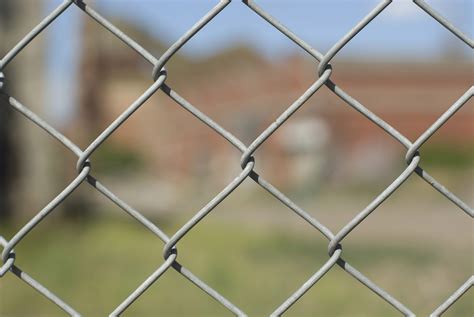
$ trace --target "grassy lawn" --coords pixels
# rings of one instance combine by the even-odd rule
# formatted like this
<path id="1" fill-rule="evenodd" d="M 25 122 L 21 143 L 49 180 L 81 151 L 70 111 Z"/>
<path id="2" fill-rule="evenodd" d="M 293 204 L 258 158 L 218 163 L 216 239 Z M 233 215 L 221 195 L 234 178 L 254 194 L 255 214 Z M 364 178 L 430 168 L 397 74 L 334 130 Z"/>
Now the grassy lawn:
<path id="1" fill-rule="evenodd" d="M 39 226 L 16 249 L 18 266 L 49 288 L 85 316 L 106 316 L 132 291 L 163 262 L 161 241 L 138 224 L 124 217 L 99 219 L 78 224 L 48 222 Z M 327 243 L 317 232 L 309 231 L 287 230 L 282 226 L 256 226 L 214 218 L 208 218 L 180 242 L 178 258 L 181 263 L 238 306 L 250 316 L 267 316 L 327 260 Z M 343 254 L 345 259 L 416 312 L 418 316 L 426 316 L 471 274 L 471 252 L 448 251 L 438 252 L 435 245 L 410 245 L 383 240 L 365 241 L 347 241 Z M 336 266 L 284 316 L 401 316 L 394 309 Z M 123 316 L 232 316 L 225 309 L 173 270 L 169 270 L 126 312 Z M 0 316 L 65 316 L 62 312 L 10 273 L 0 280 Z M 473 316 L 472 291 L 452 308 L 447 316 Z M 169 235 L 184 222 L 169 222 L 160 224 Z M 18 227 L 1 229 L 8 234 L 7 239 Z"/>

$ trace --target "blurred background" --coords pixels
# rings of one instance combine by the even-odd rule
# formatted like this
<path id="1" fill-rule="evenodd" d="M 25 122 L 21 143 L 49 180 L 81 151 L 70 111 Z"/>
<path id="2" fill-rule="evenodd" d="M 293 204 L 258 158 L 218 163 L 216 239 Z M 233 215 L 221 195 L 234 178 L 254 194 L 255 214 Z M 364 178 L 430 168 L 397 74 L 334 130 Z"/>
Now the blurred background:
<path id="1" fill-rule="evenodd" d="M 335 233 L 363 209 L 405 169 L 405 148 L 323 87 L 255 153 L 257 171 Z M 248 145 L 317 79 L 317 63 L 284 36 L 237 0 L 227 7 L 167 63 L 169 86 Z M 473 51 L 409 0 L 396 0 L 334 57 L 332 80 L 413 142 L 473 84 Z M 171 236 L 240 172 L 239 151 L 159 91 L 113 134 L 91 157 L 93 175 Z M 327 240 L 251 180 L 247 180 L 178 244 L 180 262 L 251 316 L 267 316 L 327 261 Z M 141 57 L 73 5 L 5 67 L 6 92 L 22 102 L 83 149 L 152 84 L 151 67 Z M 16 247 L 16 264 L 86 316 L 106 316 L 162 263 L 162 242 L 86 183 L 82 185 Z M 343 258 L 422 317 L 428 315 L 473 273 L 473 225 L 469 217 L 415 174 L 344 240 Z M 0 234 L 8 240 L 75 177 L 75 156 L 0 99 Z M 86 2 L 157 57 L 215 5 L 215 1 L 96 0 Z M 421 148 L 421 166 L 469 205 L 474 205 L 474 111 L 472 99 Z M 375 1 L 262 1 L 257 2 L 319 51 L 326 52 L 379 2 Z M 289 311 L 286 316 L 399 316 L 387 304 L 339 268 L 334 268 Z M 126 312 L 125 316 L 228 316 L 228 312 L 174 271 L 169 271 Z M 1 0 L 0 5 L 0 57 L 4 55 L 45 16 L 62 2 L 57 0 Z M 0 316 L 63 316 L 61 311 L 10 273 L 0 280 Z M 469 0 L 434 0 L 428 3 L 473 38 L 473 2 Z M 473 291 L 469 292 L 445 316 L 474 316 Z"/>

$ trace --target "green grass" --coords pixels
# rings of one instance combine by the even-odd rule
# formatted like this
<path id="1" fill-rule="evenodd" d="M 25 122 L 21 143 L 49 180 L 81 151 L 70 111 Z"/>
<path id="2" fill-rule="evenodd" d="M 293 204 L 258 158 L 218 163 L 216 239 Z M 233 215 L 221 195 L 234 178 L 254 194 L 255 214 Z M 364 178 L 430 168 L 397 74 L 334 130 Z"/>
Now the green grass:
<path id="1" fill-rule="evenodd" d="M 56 223 L 41 224 L 17 248 L 17 265 L 57 294 L 85 316 L 106 316 L 163 262 L 162 255 L 163 244 L 153 235 L 131 220 L 106 218 L 80 224 Z M 327 242 L 316 233 L 294 231 L 285 232 L 282 227 L 252 226 L 222 221 L 211 218 L 204 221 L 179 243 L 178 259 L 184 266 L 192 271 L 251 316 L 267 316 L 277 307 L 327 260 Z M 426 316 L 451 292 L 470 270 L 472 264 L 469 253 L 438 253 L 435 245 L 408 245 L 379 240 L 348 242 L 343 252 L 344 258 L 407 305 L 421 316 Z M 394 309 L 336 266 L 284 316 L 401 316 Z M 233 316 L 217 303 L 174 271 L 170 270 L 127 310 L 124 316 L 207 316 Z M 11 317 L 22 316 L 65 316 L 60 310 L 11 274 L 7 274 L 0 282 L 0 316 Z M 472 316 L 471 294 L 454 306 L 447 316 Z M 183 222 L 163 224 L 167 233 L 174 232 Z M 14 226 L 10 228 L 2 228 L 2 232 L 13 232 L 19 228 Z M 450 261 L 457 263 L 456 268 L 449 265 Z"/>

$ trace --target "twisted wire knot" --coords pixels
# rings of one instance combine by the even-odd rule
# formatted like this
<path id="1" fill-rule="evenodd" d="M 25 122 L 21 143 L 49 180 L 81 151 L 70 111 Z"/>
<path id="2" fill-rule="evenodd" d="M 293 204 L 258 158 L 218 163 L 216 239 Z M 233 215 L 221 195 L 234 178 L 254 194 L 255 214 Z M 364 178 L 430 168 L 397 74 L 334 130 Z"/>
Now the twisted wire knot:
<path id="1" fill-rule="evenodd" d="M 328 253 L 329 257 L 332 257 L 336 251 L 337 250 L 341 250 L 341 254 L 342 252 L 342 246 L 339 242 L 340 240 L 336 235 L 330 242 L 328 246 Z"/>
<path id="2" fill-rule="evenodd" d="M 246 169 L 244 168 L 250 163 L 255 163 L 255 160 L 253 156 L 252 157 L 253 151 L 246 150 L 242 155 L 240 161 L 240 165 L 242 169 Z"/>
<path id="3" fill-rule="evenodd" d="M 89 167 L 89 171 L 91 168 L 91 163 L 88 157 L 86 156 L 84 157 L 80 157 L 77 162 L 76 165 L 76 170 L 79 175 L 84 169 L 84 168 Z"/>
<path id="4" fill-rule="evenodd" d="M 336 250 L 340 249 L 342 252 L 342 245 L 339 243 L 341 239 L 336 236 L 330 241 L 330 242 L 328 246 L 328 253 L 329 257 L 332 257 Z"/>
<path id="5" fill-rule="evenodd" d="M 165 64 L 161 65 L 158 64 L 154 66 L 152 72 L 152 77 L 153 81 L 157 81 L 158 80 L 160 76 L 167 76 L 167 71 L 165 66 L 163 65 Z"/>
<path id="6" fill-rule="evenodd" d="M 323 58 L 319 64 L 317 69 L 318 75 L 318 77 L 321 77 L 326 70 L 330 70 L 331 71 L 330 75 L 332 72 L 333 68 L 331 64 L 330 63 L 329 64 L 330 60 L 326 60 Z M 328 79 L 326 80 L 329 80 L 329 76 Z"/>
<path id="7" fill-rule="evenodd" d="M 408 150 L 405 156 L 406 163 L 409 165 L 412 161 L 415 156 L 419 156 L 420 152 L 419 154 L 419 150 L 418 152 L 419 146 L 416 146 L 415 142 Z"/>
<path id="8" fill-rule="evenodd" d="M 0 90 L 4 88 L 5 82 L 5 77 L 3 72 L 0 72 Z"/>
<path id="9" fill-rule="evenodd" d="M 16 256 L 14 251 L 13 249 L 8 252 L 6 251 L 8 250 L 7 246 L 8 242 L 5 240 L 3 236 L 0 236 L 0 245 L 5 249 L 2 253 L 2 260 L 3 264 L 0 268 L 0 278 L 4 276 L 13 266 L 15 261 Z"/>
<path id="10" fill-rule="evenodd" d="M 163 257 L 166 262 L 170 256 L 174 256 L 174 259 L 176 259 L 178 254 L 178 251 L 175 245 L 170 247 L 170 246 L 167 245 L 169 244 L 165 244 L 163 251 Z"/>

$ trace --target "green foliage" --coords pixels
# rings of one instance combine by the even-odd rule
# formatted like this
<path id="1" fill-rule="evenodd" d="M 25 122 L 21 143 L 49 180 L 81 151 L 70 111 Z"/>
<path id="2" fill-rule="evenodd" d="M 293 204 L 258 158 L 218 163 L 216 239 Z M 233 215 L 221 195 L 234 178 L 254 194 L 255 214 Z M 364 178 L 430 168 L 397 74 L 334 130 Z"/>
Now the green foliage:
<path id="1" fill-rule="evenodd" d="M 95 152 L 91 160 L 94 166 L 94 169 L 100 173 L 109 174 L 121 173 L 139 170 L 144 167 L 144 160 L 137 151 L 128 148 L 122 145 L 118 146 L 111 143 L 106 142 Z"/>
<path id="2" fill-rule="evenodd" d="M 472 143 L 464 146 L 457 145 L 444 144 L 428 145 L 424 146 L 420 149 L 421 157 L 421 162 L 424 167 L 433 167 L 449 169 L 465 169 L 474 167 L 474 148 Z"/>

